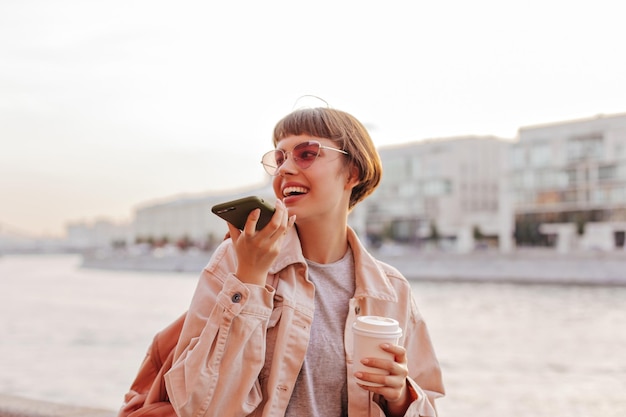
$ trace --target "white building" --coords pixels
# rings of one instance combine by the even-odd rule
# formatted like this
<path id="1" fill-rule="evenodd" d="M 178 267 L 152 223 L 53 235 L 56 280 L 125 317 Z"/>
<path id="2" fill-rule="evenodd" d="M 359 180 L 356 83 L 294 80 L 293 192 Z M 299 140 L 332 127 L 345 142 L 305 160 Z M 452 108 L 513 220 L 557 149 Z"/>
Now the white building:
<path id="1" fill-rule="evenodd" d="M 228 230 L 224 220 L 212 213 L 211 209 L 213 205 L 232 199 L 250 195 L 257 195 L 271 201 L 275 199 L 273 192 L 269 183 L 266 185 L 241 191 L 171 199 L 160 202 L 144 204 L 135 210 L 134 231 L 135 240 L 151 241 L 166 241 L 170 243 L 175 243 L 182 239 L 187 239 L 202 245 L 215 243 L 220 241 Z"/>
<path id="2" fill-rule="evenodd" d="M 374 240 L 385 237 L 404 242 L 419 242 L 436 235 L 455 246 L 462 245 L 462 250 L 473 250 L 473 237 L 478 234 L 496 239 L 501 233 L 501 228 L 507 228 L 505 235 L 512 236 L 512 222 L 500 222 L 508 217 L 499 213 L 501 196 L 502 162 L 505 158 L 511 141 L 491 136 L 468 136 L 420 141 L 379 149 L 384 169 L 383 177 L 379 188 L 355 210 L 365 221 L 367 235 Z"/>
<path id="3" fill-rule="evenodd" d="M 124 223 L 116 223 L 109 220 L 99 219 L 92 223 L 84 222 L 71 222 L 66 225 L 66 232 L 67 236 L 65 242 L 68 248 L 72 250 L 80 250 L 110 247 L 116 243 L 123 244 L 129 243 L 131 239 L 131 225 Z"/>
<path id="4" fill-rule="evenodd" d="M 555 244 L 554 240 L 572 239 L 571 226 L 575 225 L 577 240 L 582 248 L 612 249 L 617 246 L 623 246 L 626 217 L 626 114 L 617 114 L 520 128 L 518 139 L 512 149 L 508 173 L 515 208 L 517 241 L 529 244 L 545 243 Z M 575 243 L 562 246 L 566 250 Z"/>

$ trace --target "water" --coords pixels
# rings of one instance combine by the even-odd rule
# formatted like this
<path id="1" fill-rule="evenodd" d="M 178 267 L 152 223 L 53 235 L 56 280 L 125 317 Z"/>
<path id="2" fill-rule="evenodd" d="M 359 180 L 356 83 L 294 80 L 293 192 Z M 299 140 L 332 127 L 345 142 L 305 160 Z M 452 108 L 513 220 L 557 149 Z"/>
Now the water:
<path id="1" fill-rule="evenodd" d="M 441 416 L 563 416 L 576 415 L 614 417 L 626 415 L 626 287 L 530 286 L 495 284 L 415 282 L 413 286 L 419 306 L 427 321 L 443 370 L 448 395 L 437 403 Z M 143 273 L 79 269 L 80 258 L 73 256 L 5 256 L 0 259 L 0 393 L 86 406 L 118 409 L 154 334 L 186 309 L 196 284 L 197 273 Z"/>
<path id="2" fill-rule="evenodd" d="M 155 333 L 185 311 L 195 287 L 197 274 L 172 274 L 112 272 L 77 268 L 81 259 L 74 256 L 25 256 L 0 258 L 0 392 L 8 394 L 80 405 L 118 409 Z"/>

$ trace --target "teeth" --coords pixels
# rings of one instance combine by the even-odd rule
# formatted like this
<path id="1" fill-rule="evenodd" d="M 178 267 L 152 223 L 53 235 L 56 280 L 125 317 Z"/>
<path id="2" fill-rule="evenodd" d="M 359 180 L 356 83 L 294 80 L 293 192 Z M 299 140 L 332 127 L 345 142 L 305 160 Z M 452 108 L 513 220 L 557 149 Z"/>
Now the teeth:
<path id="1" fill-rule="evenodd" d="M 294 194 L 303 194 L 307 192 L 307 189 L 303 187 L 299 187 L 293 186 L 291 187 L 287 187 L 283 189 L 283 194 L 284 196 L 288 196 Z"/>

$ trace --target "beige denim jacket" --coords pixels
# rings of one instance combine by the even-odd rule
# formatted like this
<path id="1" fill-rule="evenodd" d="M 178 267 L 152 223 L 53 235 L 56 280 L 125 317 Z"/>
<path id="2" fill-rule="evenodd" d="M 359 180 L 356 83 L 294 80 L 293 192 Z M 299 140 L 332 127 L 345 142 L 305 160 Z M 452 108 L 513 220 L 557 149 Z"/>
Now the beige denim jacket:
<path id="1" fill-rule="evenodd" d="M 221 244 L 202 273 L 190 306 L 174 356 L 172 368 L 165 376 L 166 386 L 172 405 L 180 417 L 229 416 L 284 416 L 295 383 L 305 357 L 314 310 L 314 285 L 307 278 L 307 267 L 296 231 L 293 227 L 289 232 L 279 257 L 271 269 L 265 287 L 243 284 L 235 275 L 236 257 L 230 238 Z M 349 416 L 384 416 L 376 398 L 358 386 L 353 375 L 352 352 L 353 340 L 351 326 L 358 315 L 374 315 L 394 317 L 404 331 L 399 343 L 408 350 L 409 384 L 417 396 L 405 416 L 436 416 L 434 400 L 444 394 L 440 369 L 424 322 L 413 299 L 409 282 L 395 269 L 373 258 L 363 247 L 353 230 L 348 229 L 348 238 L 355 261 L 356 291 L 351 301 L 344 338 L 347 368 Z"/>

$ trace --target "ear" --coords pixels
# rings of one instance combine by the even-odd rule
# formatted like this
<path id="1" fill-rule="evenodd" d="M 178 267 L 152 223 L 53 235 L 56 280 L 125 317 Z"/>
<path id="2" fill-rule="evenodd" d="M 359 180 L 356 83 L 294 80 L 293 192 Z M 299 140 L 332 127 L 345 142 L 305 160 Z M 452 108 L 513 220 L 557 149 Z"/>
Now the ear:
<path id="1" fill-rule="evenodd" d="M 358 185 L 360 183 L 358 166 L 352 165 L 349 170 L 349 174 L 346 181 L 346 189 L 351 189 Z"/>

